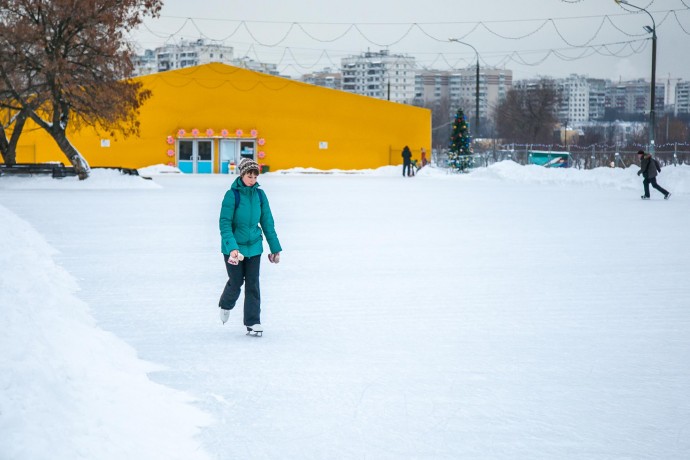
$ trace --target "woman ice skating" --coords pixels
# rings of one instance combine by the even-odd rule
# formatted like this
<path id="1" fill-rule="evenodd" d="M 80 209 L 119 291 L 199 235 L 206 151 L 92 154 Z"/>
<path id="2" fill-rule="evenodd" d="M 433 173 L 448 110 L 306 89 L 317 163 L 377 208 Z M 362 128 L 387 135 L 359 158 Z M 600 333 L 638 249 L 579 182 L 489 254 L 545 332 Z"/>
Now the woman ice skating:
<path id="1" fill-rule="evenodd" d="M 227 273 L 228 279 L 219 301 L 220 317 L 223 324 L 228 321 L 229 313 L 235 306 L 240 294 L 242 285 L 245 284 L 244 301 L 244 324 L 247 328 L 248 334 L 260 336 L 263 331 L 260 318 L 260 288 L 259 277 L 261 256 L 263 251 L 263 233 L 271 250 L 268 259 L 271 263 L 278 263 L 282 249 L 275 231 L 273 218 L 266 195 L 259 187 L 257 180 L 259 173 L 259 165 L 251 159 L 245 158 L 238 165 L 239 176 L 233 183 L 223 199 L 219 222 L 221 238 L 221 248 Z"/>

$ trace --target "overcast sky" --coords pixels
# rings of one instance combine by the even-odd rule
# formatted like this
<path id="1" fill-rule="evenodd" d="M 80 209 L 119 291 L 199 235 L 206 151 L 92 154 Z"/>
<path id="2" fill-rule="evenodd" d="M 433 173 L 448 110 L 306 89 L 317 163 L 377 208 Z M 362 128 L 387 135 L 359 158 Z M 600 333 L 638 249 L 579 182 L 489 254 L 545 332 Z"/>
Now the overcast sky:
<path id="1" fill-rule="evenodd" d="M 475 53 L 470 46 L 448 42 L 448 38 L 455 37 L 474 46 L 480 54 L 480 64 L 509 68 L 516 79 L 544 75 L 560 77 L 573 73 L 613 79 L 651 78 L 651 34 L 645 32 L 643 26 L 652 24 L 647 14 L 610 0 L 494 0 L 472 1 L 444 0 L 340 0 L 258 0 L 241 2 L 225 0 L 166 0 L 160 19 L 150 19 L 132 36 L 142 49 L 152 49 L 165 43 L 202 38 L 233 46 L 235 57 L 248 56 L 258 61 L 277 64 L 283 74 L 295 76 L 329 67 L 338 68 L 342 57 L 383 49 L 415 57 L 418 66 L 442 70 L 465 67 L 476 62 Z M 629 0 L 650 12 L 656 22 L 658 39 L 657 58 L 657 79 L 690 79 L 690 0 Z"/>

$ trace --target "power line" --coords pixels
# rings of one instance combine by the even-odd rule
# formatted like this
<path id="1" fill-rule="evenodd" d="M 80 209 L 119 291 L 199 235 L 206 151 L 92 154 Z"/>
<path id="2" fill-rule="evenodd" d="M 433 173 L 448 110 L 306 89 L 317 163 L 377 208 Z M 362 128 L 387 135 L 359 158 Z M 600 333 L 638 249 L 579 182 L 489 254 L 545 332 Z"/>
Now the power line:
<path id="1" fill-rule="evenodd" d="M 297 28 L 314 41 L 325 43 L 331 43 L 343 38 L 351 32 L 356 31 L 366 40 L 375 45 L 384 47 L 396 44 L 409 35 L 414 29 L 418 29 L 427 36 L 437 41 L 445 42 L 447 37 L 437 37 L 425 30 L 424 26 L 455 25 L 472 25 L 469 31 L 457 37 L 462 40 L 481 28 L 497 37 L 508 40 L 519 40 L 527 38 L 542 30 L 546 25 L 551 24 L 558 34 L 566 43 L 570 44 L 556 22 L 564 21 L 596 18 L 601 20 L 598 28 L 594 35 L 583 43 L 588 44 L 596 38 L 606 22 L 612 25 L 616 30 L 629 36 L 641 36 L 645 33 L 634 34 L 626 32 L 614 23 L 611 18 L 619 16 L 627 17 L 640 11 L 627 11 L 626 13 L 592 16 L 574 16 L 554 18 L 498 20 L 492 21 L 452 22 L 378 23 L 356 22 L 350 23 L 328 22 L 319 23 L 313 22 L 255 21 L 214 18 L 169 16 L 160 16 L 163 18 L 184 20 L 183 26 L 178 29 L 177 34 L 188 22 L 193 25 L 201 37 L 220 42 L 230 39 L 243 28 L 256 42 L 266 46 L 278 46 Z M 362 26 L 402 26 L 407 26 L 407 30 L 399 37 L 386 43 L 378 42 L 372 39 L 362 30 Z M 261 25 L 281 25 L 289 27 L 281 39 L 273 43 L 262 43 L 250 29 L 250 24 Z M 237 26 L 231 33 L 221 38 L 210 37 L 195 23 L 198 21 L 223 22 L 236 22 Z M 512 36 L 500 33 L 488 24 L 524 23 L 526 22 L 540 22 L 537 26 L 527 32 Z M 318 37 L 306 29 L 308 25 L 329 26 L 346 26 L 345 31 L 329 38 Z M 677 10 L 670 10 L 655 11 L 651 13 L 665 13 L 664 17 L 657 26 L 661 26 L 670 15 L 674 15 L 679 23 L 677 16 Z M 154 35 L 161 37 L 161 35 L 153 31 L 145 24 L 145 28 Z M 689 7 L 684 3 L 686 9 L 680 11 L 687 11 Z"/>
<path id="2" fill-rule="evenodd" d="M 438 43 L 448 43 L 447 37 L 432 33 L 429 29 L 436 30 L 431 26 L 446 25 L 469 25 L 473 26 L 459 39 L 465 38 L 481 28 L 499 38 L 512 41 L 521 40 L 536 34 L 550 25 L 567 48 L 553 48 L 537 50 L 520 50 L 480 53 L 480 58 L 486 66 L 499 67 L 511 62 L 527 66 L 538 66 L 551 57 L 566 61 L 574 61 L 597 55 L 611 57 L 627 57 L 642 52 L 646 47 L 648 38 L 638 38 L 649 34 L 643 33 L 629 33 L 613 21 L 612 17 L 630 17 L 631 13 L 591 16 L 575 16 L 541 19 L 519 19 L 492 21 L 418 23 L 330 23 L 270 21 L 252 21 L 215 18 L 202 18 L 167 16 L 161 18 L 184 20 L 182 25 L 170 34 L 156 32 L 146 23 L 142 26 L 155 37 L 165 39 L 165 43 L 173 42 L 187 26 L 193 27 L 199 37 L 217 43 L 225 43 L 241 32 L 245 32 L 252 42 L 247 44 L 247 56 L 252 54 L 260 61 L 271 62 L 260 58 L 258 47 L 282 50 L 277 66 L 283 65 L 289 68 L 307 70 L 316 68 L 323 60 L 337 68 L 338 53 L 350 56 L 359 52 L 317 49 L 282 46 L 294 32 L 300 31 L 312 41 L 320 43 L 333 43 L 355 33 L 372 45 L 387 49 L 400 43 L 415 31 Z M 569 40 L 557 22 L 594 18 L 601 19 L 593 34 L 580 43 Z M 362 27 L 373 25 L 382 26 L 406 26 L 406 30 L 390 41 L 373 40 Z M 197 21 L 233 22 L 237 23 L 231 32 L 220 38 L 210 37 Z M 487 24 L 525 23 L 541 21 L 530 30 L 512 36 L 497 31 Z M 261 40 L 254 30 L 256 25 L 279 24 L 286 27 L 280 38 L 271 41 Z M 620 42 L 603 43 L 597 45 L 591 44 L 602 32 L 607 23 L 619 32 L 634 39 Z M 677 14 L 688 10 L 687 4 L 681 0 L 686 10 L 664 10 L 665 16 L 658 22 L 657 29 L 672 16 L 685 34 L 690 35 Z M 463 58 L 450 61 L 447 56 L 457 53 L 433 53 L 434 57 L 431 65 L 443 60 L 449 68 L 458 68 L 461 61 L 469 64 L 469 60 Z M 339 26 L 343 28 L 329 37 L 317 35 L 309 26 Z M 319 52 L 318 58 L 309 57 L 309 62 L 297 57 L 295 52 Z M 493 56 L 500 59 L 492 63 L 487 61 Z M 527 56 L 542 53 L 536 60 Z M 416 56 L 427 54 L 423 52 L 415 52 Z M 570 54 L 577 49 L 577 55 Z M 233 47 L 239 46 L 235 40 Z"/>

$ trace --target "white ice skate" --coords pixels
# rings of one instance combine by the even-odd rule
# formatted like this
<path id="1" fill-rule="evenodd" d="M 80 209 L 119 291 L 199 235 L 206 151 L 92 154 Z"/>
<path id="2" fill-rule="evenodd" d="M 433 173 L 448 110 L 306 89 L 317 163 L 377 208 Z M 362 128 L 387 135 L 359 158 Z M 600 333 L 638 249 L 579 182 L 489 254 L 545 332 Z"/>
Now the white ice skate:
<path id="1" fill-rule="evenodd" d="M 224 324 L 228 321 L 230 313 L 230 310 L 220 308 L 220 318 L 223 324 Z"/>
<path id="2" fill-rule="evenodd" d="M 247 326 L 247 331 L 248 329 L 247 335 L 249 335 L 257 337 L 261 337 L 263 332 L 263 328 L 262 328 L 261 324 L 256 324 L 251 326 Z"/>

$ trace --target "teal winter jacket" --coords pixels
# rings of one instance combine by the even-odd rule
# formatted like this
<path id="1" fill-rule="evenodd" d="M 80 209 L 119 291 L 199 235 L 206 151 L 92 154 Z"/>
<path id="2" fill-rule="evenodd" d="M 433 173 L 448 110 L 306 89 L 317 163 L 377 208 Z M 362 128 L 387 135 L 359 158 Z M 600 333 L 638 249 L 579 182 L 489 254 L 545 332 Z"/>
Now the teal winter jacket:
<path id="1" fill-rule="evenodd" d="M 246 187 L 239 176 L 226 193 L 223 199 L 219 222 L 221 238 L 221 252 L 226 255 L 236 249 L 246 257 L 250 257 L 262 254 L 263 250 L 263 242 L 262 231 L 266 238 L 271 253 L 277 253 L 282 251 L 274 226 L 274 222 L 268 201 L 263 190 L 259 190 L 259 183 L 250 187 Z M 239 204 L 235 210 L 235 194 L 232 189 L 238 190 L 240 197 Z"/>

